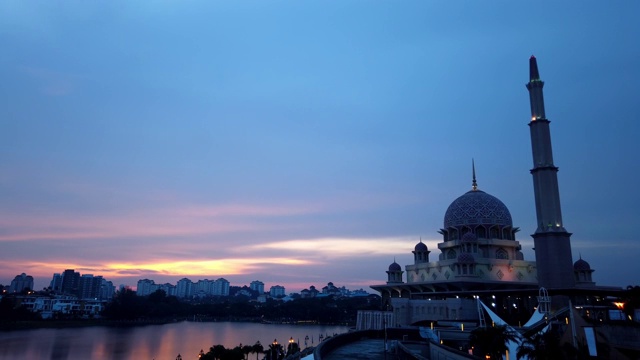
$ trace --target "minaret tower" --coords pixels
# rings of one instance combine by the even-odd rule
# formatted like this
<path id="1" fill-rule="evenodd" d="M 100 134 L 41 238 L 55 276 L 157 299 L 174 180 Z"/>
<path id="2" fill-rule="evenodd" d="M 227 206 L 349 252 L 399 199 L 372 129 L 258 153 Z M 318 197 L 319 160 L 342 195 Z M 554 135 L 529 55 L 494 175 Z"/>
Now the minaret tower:
<path id="1" fill-rule="evenodd" d="M 531 122 L 529 123 L 533 158 L 533 167 L 532 171 L 538 229 L 533 233 L 539 285 L 549 289 L 575 287 L 570 242 L 571 233 L 566 231 L 562 219 L 557 176 L 558 168 L 554 166 L 549 125 L 550 121 L 546 118 L 544 106 L 543 91 L 544 82 L 540 80 L 536 58 L 531 55 L 530 62 L 530 81 L 526 86 L 529 92 L 531 109 Z"/>

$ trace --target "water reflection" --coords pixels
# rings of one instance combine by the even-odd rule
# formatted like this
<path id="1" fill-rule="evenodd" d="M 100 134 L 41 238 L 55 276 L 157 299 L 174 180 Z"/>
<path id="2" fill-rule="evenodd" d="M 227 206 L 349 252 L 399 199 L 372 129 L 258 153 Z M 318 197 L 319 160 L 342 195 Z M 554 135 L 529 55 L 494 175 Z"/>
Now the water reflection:
<path id="1" fill-rule="evenodd" d="M 52 360 L 67 360 L 69 356 L 71 345 L 70 337 L 68 334 L 60 332 L 61 333 L 55 333 L 54 338 L 53 345 L 51 349 L 51 353 L 50 358 Z"/>
<path id="2" fill-rule="evenodd" d="M 206 352 L 213 346 L 219 344 L 229 348 L 244 344 L 253 345 L 257 340 L 264 344 L 270 344 L 275 338 L 282 342 L 292 337 L 303 341 L 302 346 L 306 337 L 317 340 L 321 335 L 347 332 L 347 327 L 338 326 L 282 325 L 246 323 L 212 322 L 181 322 L 172 324 L 129 327 L 104 327 L 100 326 L 80 328 L 23 330 L 10 332 L 0 332 L 0 360 L 9 359 L 40 359 L 63 360 L 108 359 L 118 360 L 149 359 L 174 359 L 179 352 L 184 360 L 196 359 L 201 348 Z"/>

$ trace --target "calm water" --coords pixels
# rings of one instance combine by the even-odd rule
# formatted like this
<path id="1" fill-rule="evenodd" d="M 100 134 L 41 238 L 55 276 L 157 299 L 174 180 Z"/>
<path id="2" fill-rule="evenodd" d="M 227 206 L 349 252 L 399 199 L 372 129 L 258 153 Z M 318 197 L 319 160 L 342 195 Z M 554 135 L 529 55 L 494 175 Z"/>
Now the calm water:
<path id="1" fill-rule="evenodd" d="M 317 344 L 319 335 L 323 336 L 346 332 L 349 328 L 342 326 L 295 325 L 283 325 L 229 322 L 182 322 L 162 325 L 152 325 L 121 328 L 96 326 L 95 327 L 59 329 L 39 329 L 9 332 L 0 332 L 0 360 L 9 359 L 40 359 L 63 360 L 109 359 L 118 360 L 174 360 L 179 352 L 184 360 L 197 359 L 198 352 L 203 348 L 206 353 L 212 345 L 221 344 L 228 348 L 237 346 L 241 343 L 251 345 L 259 340 L 265 347 L 276 339 L 281 343 L 287 343 L 290 336 L 299 341 L 304 349 L 304 336 L 309 336 L 308 346 L 312 346 L 311 339 Z M 250 354 L 248 359 L 255 359 L 256 354 Z"/>

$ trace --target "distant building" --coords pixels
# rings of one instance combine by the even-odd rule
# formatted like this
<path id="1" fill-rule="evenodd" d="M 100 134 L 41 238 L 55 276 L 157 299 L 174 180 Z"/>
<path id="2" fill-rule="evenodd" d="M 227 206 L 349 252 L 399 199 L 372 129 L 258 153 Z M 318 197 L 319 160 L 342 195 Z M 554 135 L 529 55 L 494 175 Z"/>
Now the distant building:
<path id="1" fill-rule="evenodd" d="M 208 296 L 229 296 L 229 283 L 225 278 L 220 278 L 216 280 L 207 280 L 209 279 L 199 280 L 193 286 L 193 296 L 201 297 Z"/>
<path id="2" fill-rule="evenodd" d="M 99 299 L 103 279 L 102 276 L 97 276 L 95 277 L 91 274 L 83 274 L 79 279 L 77 297 L 81 299 Z"/>
<path id="3" fill-rule="evenodd" d="M 342 291 L 339 287 L 338 289 L 332 282 L 329 282 L 326 286 L 322 288 L 322 294 L 328 295 L 341 296 L 343 295 Z M 342 290 L 346 290 L 343 286 Z"/>
<path id="4" fill-rule="evenodd" d="M 257 281 L 252 281 L 250 284 L 250 289 L 257 292 L 259 295 L 264 293 L 264 283 L 261 281 L 259 281 L 255 280 Z"/>
<path id="5" fill-rule="evenodd" d="M 159 290 L 160 290 L 164 291 L 166 296 L 175 296 L 176 290 L 176 286 L 172 284 L 168 283 L 163 283 L 165 284 L 158 284 L 157 287 L 156 291 Z"/>
<path id="6" fill-rule="evenodd" d="M 317 296 L 319 292 L 315 287 L 315 286 L 311 285 L 309 289 L 304 289 L 300 292 L 301 298 L 313 298 Z"/>
<path id="7" fill-rule="evenodd" d="M 146 296 L 154 292 L 158 289 L 158 287 L 153 280 L 145 279 L 141 279 L 143 280 L 139 280 L 137 284 L 137 288 L 136 292 L 138 296 Z"/>
<path id="8" fill-rule="evenodd" d="M 275 286 L 271 286 L 270 289 L 269 293 L 271 297 L 275 298 L 284 297 L 285 295 L 285 288 L 284 286 L 276 285 Z"/>
<path id="9" fill-rule="evenodd" d="M 61 293 L 62 289 L 62 281 L 63 277 L 62 274 L 56 273 L 55 273 L 50 283 L 50 286 L 51 290 L 57 293 Z"/>
<path id="10" fill-rule="evenodd" d="M 108 281 L 103 278 L 101 280 L 99 299 L 104 300 L 109 300 L 113 298 L 115 294 L 115 287 L 111 281 Z"/>
<path id="11" fill-rule="evenodd" d="M 187 278 L 183 278 L 178 281 L 176 285 L 176 294 L 175 296 L 179 298 L 189 298 L 193 296 L 194 284 L 191 280 Z"/>
<path id="12" fill-rule="evenodd" d="M 18 296 L 16 299 L 20 305 L 33 312 L 39 314 L 44 319 L 50 319 L 56 314 L 71 315 L 83 318 L 95 318 L 100 317 L 100 313 L 104 308 L 106 301 L 102 300 L 80 300 L 73 296 L 57 295 L 55 297 L 45 296 Z"/>
<path id="13" fill-rule="evenodd" d="M 76 295 L 78 291 L 80 279 L 80 273 L 74 271 L 74 269 L 68 269 L 63 272 L 62 276 L 61 293 L 66 294 L 72 295 Z"/>
<path id="14" fill-rule="evenodd" d="M 15 293 L 20 292 L 25 289 L 33 290 L 33 277 L 23 273 L 18 275 L 12 280 L 8 291 L 11 293 Z"/>
<path id="15" fill-rule="evenodd" d="M 229 292 L 230 282 L 223 278 L 218 278 L 220 279 L 215 280 L 213 284 L 212 291 L 212 295 L 219 296 L 229 296 Z"/>

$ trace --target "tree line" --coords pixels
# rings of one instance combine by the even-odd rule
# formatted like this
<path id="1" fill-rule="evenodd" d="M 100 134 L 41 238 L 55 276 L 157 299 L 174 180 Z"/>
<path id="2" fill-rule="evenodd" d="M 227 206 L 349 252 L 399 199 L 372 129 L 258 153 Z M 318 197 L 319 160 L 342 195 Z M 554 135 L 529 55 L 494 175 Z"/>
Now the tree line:
<path id="1" fill-rule="evenodd" d="M 117 292 L 111 302 L 106 305 L 103 314 L 105 318 L 116 320 L 128 320 L 182 318 L 201 320 L 238 321 L 288 322 L 305 321 L 332 324 L 355 324 L 358 310 L 380 310 L 380 298 L 376 294 L 365 297 L 327 297 L 298 299 L 286 302 L 269 299 L 263 303 L 259 303 L 242 296 L 236 297 L 224 297 L 212 298 L 195 303 L 182 302 L 173 296 L 167 296 L 164 291 L 159 290 L 147 296 L 137 296 L 135 292 L 129 289 L 124 289 Z"/>

